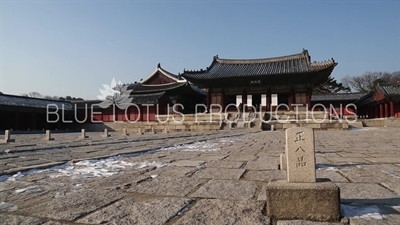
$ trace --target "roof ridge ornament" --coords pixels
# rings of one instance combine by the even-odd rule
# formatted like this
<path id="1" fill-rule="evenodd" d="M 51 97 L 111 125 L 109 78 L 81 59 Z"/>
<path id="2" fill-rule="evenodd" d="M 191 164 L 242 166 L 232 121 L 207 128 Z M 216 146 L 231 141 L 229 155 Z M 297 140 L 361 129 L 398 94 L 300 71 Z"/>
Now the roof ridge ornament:
<path id="1" fill-rule="evenodd" d="M 161 68 L 161 64 L 159 63 L 158 62 L 157 68 Z"/>

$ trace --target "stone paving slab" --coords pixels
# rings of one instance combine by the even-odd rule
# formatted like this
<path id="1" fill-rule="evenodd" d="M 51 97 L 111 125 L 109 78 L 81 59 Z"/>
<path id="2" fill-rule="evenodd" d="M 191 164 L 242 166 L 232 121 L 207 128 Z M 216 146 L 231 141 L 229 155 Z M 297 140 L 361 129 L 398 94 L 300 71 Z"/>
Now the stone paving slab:
<path id="1" fill-rule="evenodd" d="M 41 225 L 45 223 L 45 220 L 39 218 L 22 216 L 14 215 L 0 214 L 0 223 L 6 225 Z"/>
<path id="2" fill-rule="evenodd" d="M 253 199 L 256 191 L 256 184 L 252 182 L 241 181 L 231 180 L 210 180 L 209 182 L 199 188 L 197 191 L 190 195 L 190 197 L 211 198 L 223 199 L 240 200 L 246 200 Z"/>
<path id="3" fill-rule="evenodd" d="M 197 225 L 209 224 L 228 225 L 245 225 L 249 224 L 256 225 L 269 225 L 269 218 L 264 215 L 263 210 L 265 206 L 265 202 L 259 201 L 235 201 L 215 199 L 203 199 L 197 202 L 194 206 L 190 207 L 190 210 L 174 223 L 174 225 L 182 225 L 186 224 Z"/>
<path id="4" fill-rule="evenodd" d="M 207 162 L 205 166 L 207 167 L 218 168 L 236 169 L 242 168 L 244 164 L 244 162 L 232 161 L 224 160 L 221 160 L 217 161 Z"/>
<path id="5" fill-rule="evenodd" d="M 263 181 L 271 181 L 282 180 L 286 179 L 286 171 L 281 170 L 277 170 L 259 171 L 253 171 L 249 170 L 251 171 L 247 171 L 243 176 L 242 180 L 246 180 Z"/>
<path id="6" fill-rule="evenodd" d="M 184 167 L 198 167 L 203 165 L 204 163 L 205 165 L 205 161 L 191 160 L 178 160 L 180 161 L 176 161 L 172 163 L 173 166 Z"/>
<path id="7" fill-rule="evenodd" d="M 342 225 L 341 223 L 325 222 L 316 222 L 312 221 L 296 220 L 279 220 L 281 221 L 277 221 L 277 225 Z"/>
<path id="8" fill-rule="evenodd" d="M 150 194 L 164 196 L 179 196 L 183 197 L 187 195 L 191 192 L 195 190 L 198 186 L 207 181 L 207 179 L 185 178 L 161 177 L 154 178 L 148 179 L 134 186 L 127 190 L 129 192 L 134 192 Z"/>
<path id="9" fill-rule="evenodd" d="M 393 192 L 375 183 L 336 183 L 340 189 L 341 202 L 344 203 L 370 204 L 379 205 L 400 205 L 400 196 Z"/>
<path id="10" fill-rule="evenodd" d="M 245 168 L 248 170 L 276 170 L 278 169 L 279 161 L 279 157 L 269 157 L 263 156 L 265 157 L 260 157 L 255 161 L 250 161 L 246 164 Z"/>
<path id="11" fill-rule="evenodd" d="M 133 198 L 127 198 L 112 204 L 109 206 L 78 220 L 77 223 L 98 224 L 131 224 L 146 225 L 150 224 L 155 225 L 160 225 L 165 223 L 182 212 L 193 200 L 185 198 L 151 198 L 137 201 Z"/>
<path id="12" fill-rule="evenodd" d="M 265 205 L 265 186 L 270 179 L 284 179 L 276 168 L 269 168 L 264 162 L 278 157 L 285 150 L 284 132 L 242 132 L 233 130 L 216 132 L 143 135 L 133 135 L 123 138 L 115 132 L 110 138 L 102 139 L 99 133 L 89 133 L 90 140 L 77 140 L 78 134 L 57 134 L 55 142 L 45 142 L 41 140 L 45 135 L 18 135 L 16 143 L 0 145 L 0 173 L 7 171 L 24 171 L 42 166 L 49 167 L 70 161 L 76 162 L 86 159 L 97 159 L 124 153 L 139 153 L 120 159 L 135 166 L 117 169 L 115 175 L 93 176 L 89 178 L 62 176 L 54 177 L 54 171 L 28 174 L 22 173 L 11 180 L 0 182 L 0 215 L 35 217 L 43 218 L 47 225 L 76 224 L 78 220 L 100 217 L 103 223 L 110 224 L 122 221 L 129 221 L 136 216 L 146 221 L 157 223 L 156 214 L 174 215 L 166 220 L 162 219 L 166 225 L 195 223 L 200 224 L 268 224 L 270 219 L 251 221 L 249 215 L 254 219 L 259 215 L 259 203 Z M 357 214 L 349 216 L 350 224 L 399 224 L 400 190 L 400 151 L 400 128 L 378 128 L 371 130 L 337 131 L 315 131 L 316 149 L 317 177 L 330 179 L 341 187 L 341 197 L 344 205 L 377 206 L 382 219 L 372 219 L 361 210 Z M 165 200 L 162 205 L 179 205 L 169 199 L 195 199 L 180 211 L 168 213 L 168 206 L 156 211 L 148 210 L 148 216 L 141 214 L 145 204 L 158 204 Z M 237 134 L 245 134 L 241 136 L 203 141 L 212 138 L 218 138 Z M 257 212 L 249 210 L 240 202 L 248 202 Z M 103 217 L 99 215 L 114 205 L 115 209 L 111 214 L 107 211 Z M 132 197 L 132 203 L 117 204 Z M 129 207 L 133 204 L 136 211 L 132 214 Z M 188 144 L 200 145 L 201 149 L 196 149 Z M 13 149 L 8 154 L 2 153 L 7 149 Z M 209 152 L 203 145 L 212 147 Z M 7 179 L 7 176 L 0 176 L 0 180 Z M 309 221 L 302 221 L 306 224 L 314 224 Z M 95 191 L 100 194 L 96 195 L 90 191 Z M 114 217 L 110 214 L 122 215 Z M 261 210 L 261 216 L 266 212 Z M 50 161 L 48 165 L 42 163 Z"/>
<path id="13" fill-rule="evenodd" d="M 78 192 L 58 198 L 53 199 L 53 200 L 36 205 L 24 210 L 25 213 L 28 213 L 34 216 L 54 219 L 59 220 L 65 220 L 72 221 L 109 204 L 126 196 L 120 192 L 100 190 L 90 189 Z"/>
<path id="14" fill-rule="evenodd" d="M 236 169 L 216 168 L 205 168 L 198 171 L 194 174 L 193 173 L 193 177 L 200 178 L 207 178 L 218 179 L 222 179 L 239 180 L 245 171 L 245 169 Z"/>

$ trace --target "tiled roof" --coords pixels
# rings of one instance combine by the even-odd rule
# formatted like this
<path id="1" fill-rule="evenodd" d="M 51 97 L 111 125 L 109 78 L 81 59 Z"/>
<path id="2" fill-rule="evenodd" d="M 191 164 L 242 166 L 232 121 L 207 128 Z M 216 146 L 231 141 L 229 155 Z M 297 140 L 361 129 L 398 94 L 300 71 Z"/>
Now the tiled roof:
<path id="1" fill-rule="evenodd" d="M 303 50 L 301 53 L 292 55 L 272 58 L 239 60 L 231 59 L 221 59 L 215 56 L 210 66 L 206 70 L 190 71 L 184 71 L 182 76 L 188 79 L 206 79 L 227 78 L 247 76 L 259 76 L 285 74 L 302 73 L 316 72 L 328 69 L 332 69 L 338 64 L 333 59 L 322 62 L 311 62 L 310 57 L 307 50 Z"/>
<path id="2" fill-rule="evenodd" d="M 317 102 L 320 101 L 354 101 L 359 99 L 369 93 L 332 93 L 330 94 L 313 94 L 311 97 L 311 101 Z"/>
<path id="3" fill-rule="evenodd" d="M 176 83 L 163 84 L 157 85 L 146 85 L 139 83 L 129 84 L 127 90 L 132 90 L 131 94 L 136 93 L 141 93 L 158 92 L 170 90 L 183 86 L 187 85 L 187 82 L 181 83 L 176 82 Z"/>
<path id="4" fill-rule="evenodd" d="M 170 72 L 166 70 L 161 67 L 160 62 L 157 66 L 157 68 L 149 75 L 140 82 L 143 83 L 149 79 L 153 76 L 158 72 L 160 72 L 166 76 L 177 82 L 186 82 L 186 80 L 181 77 Z"/>
<path id="5" fill-rule="evenodd" d="M 132 103 L 135 104 L 154 104 L 158 103 L 158 99 L 162 97 L 165 93 L 166 92 L 156 92 L 158 93 L 145 94 L 141 94 L 129 96 L 132 97 Z"/>
<path id="6" fill-rule="evenodd" d="M 359 99 L 354 102 L 354 104 L 358 105 L 359 106 L 365 105 L 370 103 L 373 102 L 375 94 L 374 92 L 370 92 L 368 93 Z"/>
<path id="7" fill-rule="evenodd" d="M 47 107 L 52 108 L 57 108 L 57 107 L 61 110 L 63 106 L 64 111 L 65 110 L 73 110 L 73 105 L 69 102 L 63 101 L 51 100 L 36 98 L 20 96 L 12 95 L 0 94 L 0 105 L 5 106 L 24 107 L 35 108 L 46 109 Z"/>
<path id="8" fill-rule="evenodd" d="M 387 95 L 400 95 L 400 83 L 396 84 L 379 84 L 378 83 L 377 88 L 382 94 Z"/>

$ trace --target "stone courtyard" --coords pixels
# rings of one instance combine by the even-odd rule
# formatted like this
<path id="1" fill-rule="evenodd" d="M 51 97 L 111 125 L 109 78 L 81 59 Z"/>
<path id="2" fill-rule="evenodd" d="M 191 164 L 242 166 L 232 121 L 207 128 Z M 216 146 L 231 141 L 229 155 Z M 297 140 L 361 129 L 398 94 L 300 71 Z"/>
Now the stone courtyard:
<path id="1" fill-rule="evenodd" d="M 363 225 L 389 225 L 400 224 L 400 128 L 364 128 L 345 131 L 315 131 L 316 173 L 317 178 L 328 178 L 340 187 L 342 221 L 338 223 L 303 221 L 274 221 L 266 216 L 266 185 L 271 181 L 286 179 L 286 172 L 278 169 L 279 155 L 285 151 L 285 131 L 268 132 L 249 129 L 200 133 L 196 132 L 164 133 L 124 136 L 120 133 L 112 132 L 111 137 L 103 138 L 100 133 L 87 133 L 88 139 L 78 139 L 80 133 L 52 133 L 53 141 L 43 141 L 44 134 L 11 135 L 15 143 L 0 144 L 0 224 L 58 225 L 63 224 L 191 224 L 230 224 L 327 225 L 340 224 Z"/>

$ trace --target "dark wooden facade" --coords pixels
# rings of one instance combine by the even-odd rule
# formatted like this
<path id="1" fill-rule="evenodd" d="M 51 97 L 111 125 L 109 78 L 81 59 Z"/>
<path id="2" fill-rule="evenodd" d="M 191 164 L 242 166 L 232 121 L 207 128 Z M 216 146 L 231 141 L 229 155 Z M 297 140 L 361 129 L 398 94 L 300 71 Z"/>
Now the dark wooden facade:
<path id="1" fill-rule="evenodd" d="M 312 62 L 307 50 L 303 50 L 301 53 L 297 54 L 273 58 L 237 60 L 231 59 L 221 59 L 215 56 L 210 66 L 204 70 L 192 71 L 184 71 L 182 75 L 188 80 L 199 86 L 207 89 L 207 103 L 209 107 L 212 104 L 220 105 L 224 108 L 230 104 L 235 108 L 239 103 L 256 106 L 260 106 L 264 110 L 275 109 L 280 104 L 288 105 L 289 109 L 293 109 L 295 104 L 301 104 L 311 106 L 312 88 L 326 81 L 337 64 L 333 59 L 323 62 Z"/>
<path id="2" fill-rule="evenodd" d="M 70 102 L 43 99 L 20 96 L 3 94 L 0 94 L 0 130 L 10 130 L 19 131 L 51 129 L 66 129 L 66 124 L 62 121 L 73 121 L 74 115 L 74 109 Z M 48 115 L 46 111 L 50 112 Z"/>

